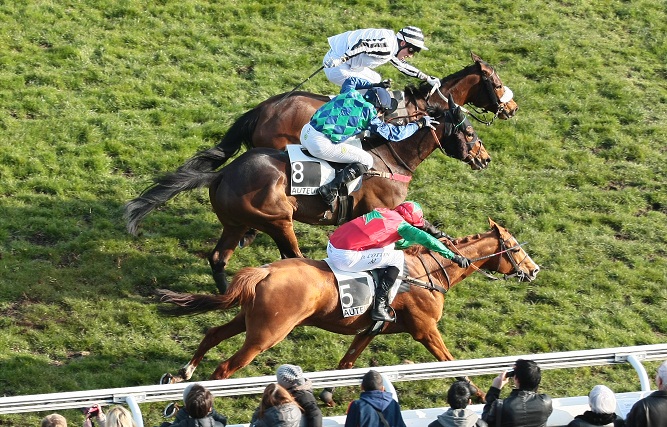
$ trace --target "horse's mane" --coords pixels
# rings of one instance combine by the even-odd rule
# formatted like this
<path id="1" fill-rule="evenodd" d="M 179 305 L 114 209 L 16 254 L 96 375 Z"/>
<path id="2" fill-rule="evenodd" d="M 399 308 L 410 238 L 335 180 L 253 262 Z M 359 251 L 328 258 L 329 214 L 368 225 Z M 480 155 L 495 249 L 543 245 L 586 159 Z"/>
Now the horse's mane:
<path id="1" fill-rule="evenodd" d="M 411 94 L 413 97 L 418 98 L 425 99 L 429 92 L 431 91 L 432 87 L 428 82 L 424 81 L 417 86 L 410 84 L 404 87 L 404 92 Z M 470 69 L 478 64 L 476 61 L 475 63 L 471 64 L 460 70 L 446 76 L 441 79 L 441 83 L 444 85 L 448 82 L 453 80 L 457 80 L 462 78 L 470 74 Z M 486 62 L 480 60 L 479 64 L 484 64 L 490 67 Z"/>

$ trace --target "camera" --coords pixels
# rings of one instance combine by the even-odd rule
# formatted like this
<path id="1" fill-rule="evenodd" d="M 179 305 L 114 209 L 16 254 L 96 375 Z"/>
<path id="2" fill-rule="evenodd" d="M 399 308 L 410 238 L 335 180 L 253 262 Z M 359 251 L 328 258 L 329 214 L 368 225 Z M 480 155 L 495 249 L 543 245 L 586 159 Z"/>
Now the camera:
<path id="1" fill-rule="evenodd" d="M 86 416 L 87 418 L 91 418 L 97 416 L 99 412 L 99 408 L 98 406 L 94 406 L 87 409 Z"/>
<path id="2" fill-rule="evenodd" d="M 514 377 L 515 373 L 515 371 L 514 370 L 510 370 L 505 373 L 505 378 L 509 378 Z"/>

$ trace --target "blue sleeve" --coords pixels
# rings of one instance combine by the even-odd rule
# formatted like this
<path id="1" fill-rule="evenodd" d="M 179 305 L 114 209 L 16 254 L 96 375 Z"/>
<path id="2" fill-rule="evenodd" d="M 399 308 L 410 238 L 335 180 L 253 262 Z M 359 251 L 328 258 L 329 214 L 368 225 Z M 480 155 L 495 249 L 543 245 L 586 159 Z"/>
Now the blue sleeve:
<path id="1" fill-rule="evenodd" d="M 456 255 L 451 251 L 442 243 L 426 232 L 411 225 L 404 221 L 399 226 L 397 230 L 400 236 L 408 242 L 419 244 L 429 249 L 439 253 L 451 261 Z"/>
<path id="2" fill-rule="evenodd" d="M 371 121 L 369 125 L 369 130 L 377 134 L 390 141 L 401 141 L 411 136 L 419 130 L 419 126 L 415 123 L 410 123 L 404 126 L 397 126 L 386 123 L 376 116 Z"/>
<path id="3" fill-rule="evenodd" d="M 349 91 L 353 89 L 367 89 L 372 87 L 372 83 L 364 79 L 356 77 L 350 77 L 345 80 L 341 86 L 341 90 L 340 93 L 344 93 Z"/>

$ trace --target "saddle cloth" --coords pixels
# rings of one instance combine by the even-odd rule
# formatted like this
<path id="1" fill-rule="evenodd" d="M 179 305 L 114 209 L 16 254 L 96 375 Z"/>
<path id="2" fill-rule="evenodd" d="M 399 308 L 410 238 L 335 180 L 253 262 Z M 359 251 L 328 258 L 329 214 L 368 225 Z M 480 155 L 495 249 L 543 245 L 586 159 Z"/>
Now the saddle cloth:
<path id="1" fill-rule="evenodd" d="M 337 269 L 331 265 L 328 258 L 323 260 L 328 264 L 335 276 L 338 284 L 339 296 L 344 317 L 358 316 L 366 312 L 373 302 L 375 291 L 375 285 L 376 275 L 369 272 L 348 272 Z M 397 294 L 402 280 L 398 279 L 393 285 L 389 293 L 389 304 L 393 301 Z"/>

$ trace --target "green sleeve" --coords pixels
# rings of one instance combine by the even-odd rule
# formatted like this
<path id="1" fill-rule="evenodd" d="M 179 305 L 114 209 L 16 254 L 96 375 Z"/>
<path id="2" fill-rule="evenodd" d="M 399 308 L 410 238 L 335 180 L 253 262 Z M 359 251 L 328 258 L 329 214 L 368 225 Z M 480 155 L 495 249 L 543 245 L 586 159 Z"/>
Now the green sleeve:
<path id="1" fill-rule="evenodd" d="M 407 244 L 419 244 L 431 250 L 438 252 L 450 260 L 454 258 L 455 254 L 451 251 L 438 240 L 429 234 L 403 221 L 399 226 L 397 230 L 400 236 L 405 240 Z"/>

